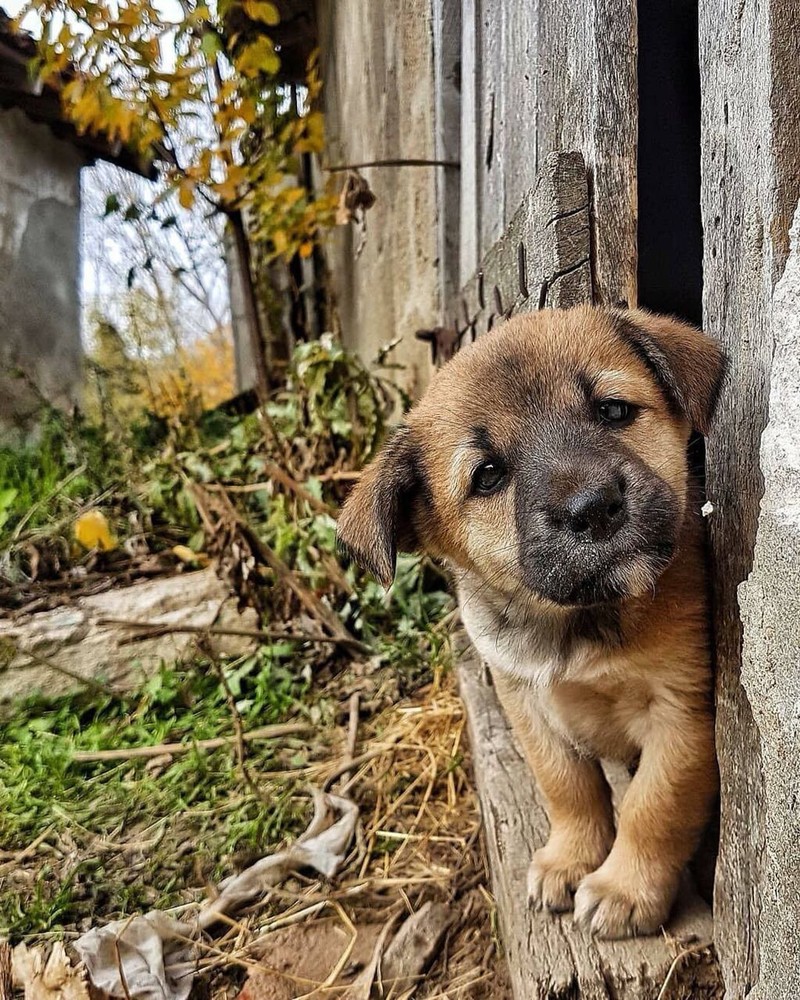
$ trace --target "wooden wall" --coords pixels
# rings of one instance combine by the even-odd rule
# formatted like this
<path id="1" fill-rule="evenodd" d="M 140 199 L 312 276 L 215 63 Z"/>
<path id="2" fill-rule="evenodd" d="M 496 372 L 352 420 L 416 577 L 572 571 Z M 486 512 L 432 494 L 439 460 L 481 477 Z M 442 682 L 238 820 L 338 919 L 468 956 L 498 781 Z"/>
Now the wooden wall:
<path id="1" fill-rule="evenodd" d="M 636 304 L 636 0 L 536 0 L 502 3 L 491 0 L 462 0 L 462 43 L 461 284 L 465 284 L 486 252 L 503 233 L 550 152 L 579 149 L 586 159 L 592 193 L 592 263 L 595 297 L 602 303 Z"/>

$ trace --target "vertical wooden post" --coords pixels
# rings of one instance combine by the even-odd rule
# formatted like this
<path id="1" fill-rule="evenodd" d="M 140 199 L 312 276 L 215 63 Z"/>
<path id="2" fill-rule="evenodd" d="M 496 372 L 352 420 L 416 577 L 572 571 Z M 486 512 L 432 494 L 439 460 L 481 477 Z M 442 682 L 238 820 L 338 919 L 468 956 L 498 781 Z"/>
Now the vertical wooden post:
<path id="1" fill-rule="evenodd" d="M 270 357 L 268 353 L 270 347 L 268 339 L 264 334 L 262 319 L 258 305 L 252 266 L 252 255 L 243 217 L 241 212 L 237 210 L 228 215 L 238 259 L 238 268 L 242 284 L 242 302 L 247 329 L 250 335 L 251 345 L 251 359 L 255 369 L 255 386 L 259 402 L 263 406 L 269 397 L 270 377 Z"/>
<path id="2" fill-rule="evenodd" d="M 461 154 L 460 136 L 461 132 L 461 0 L 433 0 L 434 87 L 435 91 L 435 155 L 437 159 L 458 162 Z M 438 256 L 440 280 L 441 322 L 445 322 L 445 307 L 459 286 L 460 170 L 452 167 L 438 167 L 437 172 Z"/>
<path id="3" fill-rule="evenodd" d="M 479 246 L 479 199 L 477 158 L 478 154 L 477 107 L 478 60 L 479 56 L 476 0 L 463 0 L 461 15 L 461 98 L 460 131 L 461 145 L 459 266 L 458 285 L 463 286 L 471 278 L 478 264 Z"/>

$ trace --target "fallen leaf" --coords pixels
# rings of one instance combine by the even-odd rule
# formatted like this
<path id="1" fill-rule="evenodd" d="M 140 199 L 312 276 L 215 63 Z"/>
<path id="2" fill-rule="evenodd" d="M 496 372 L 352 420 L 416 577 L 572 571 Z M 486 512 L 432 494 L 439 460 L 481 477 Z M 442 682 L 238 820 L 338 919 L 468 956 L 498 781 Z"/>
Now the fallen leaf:
<path id="1" fill-rule="evenodd" d="M 205 552 L 196 552 L 187 546 L 179 544 L 172 547 L 172 553 L 182 562 L 189 564 L 195 564 L 205 566 L 209 564 L 209 558 Z"/>
<path id="2" fill-rule="evenodd" d="M 89 993 L 85 978 L 85 967 L 81 964 L 73 967 L 61 942 L 56 942 L 46 958 L 44 946 L 32 948 L 23 943 L 16 946 L 12 953 L 12 980 L 15 986 L 24 990 L 25 1000 L 89 1000 Z"/>
<path id="3" fill-rule="evenodd" d="M 86 549 L 98 549 L 102 551 L 113 551 L 117 546 L 117 541 L 111 533 L 108 522 L 101 510 L 90 510 L 79 516 L 74 523 L 74 535 L 78 542 Z"/>

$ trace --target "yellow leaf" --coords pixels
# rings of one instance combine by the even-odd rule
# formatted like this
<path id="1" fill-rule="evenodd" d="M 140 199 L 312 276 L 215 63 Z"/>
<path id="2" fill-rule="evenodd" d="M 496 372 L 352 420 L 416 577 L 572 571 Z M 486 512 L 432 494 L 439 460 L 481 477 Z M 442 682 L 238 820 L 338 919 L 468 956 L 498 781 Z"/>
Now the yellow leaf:
<path id="1" fill-rule="evenodd" d="M 284 252 L 287 248 L 288 244 L 287 234 L 282 230 L 276 230 L 272 235 L 273 242 L 276 250 L 279 254 Z"/>
<path id="2" fill-rule="evenodd" d="M 272 3 L 267 0 L 243 0 L 243 8 L 248 17 L 253 20 L 260 21 L 270 26 L 274 26 L 278 24 L 280 19 L 278 8 Z"/>
<path id="3" fill-rule="evenodd" d="M 252 78 L 258 76 L 262 73 L 273 75 L 277 72 L 280 66 L 280 61 L 275 52 L 273 44 L 268 37 L 262 35 L 255 41 L 246 46 L 236 58 L 236 68 L 245 75 Z"/>
<path id="4" fill-rule="evenodd" d="M 189 209 L 193 206 L 195 199 L 195 186 L 194 182 L 187 178 L 182 178 L 179 184 L 178 196 L 180 205 L 185 209 Z"/>
<path id="5" fill-rule="evenodd" d="M 204 552 L 197 553 L 187 546 L 178 544 L 172 547 L 172 553 L 183 563 L 205 565 L 209 564 L 209 558 Z"/>
<path id="6" fill-rule="evenodd" d="M 117 540 L 112 536 L 106 516 L 99 510 L 90 510 L 77 518 L 74 524 L 74 534 L 77 541 L 86 549 L 98 549 L 102 551 L 113 551 L 117 546 Z"/>
<path id="7" fill-rule="evenodd" d="M 298 251 L 301 258 L 306 258 L 310 257 L 313 251 L 313 243 L 307 241 L 302 243 Z"/>
<path id="8" fill-rule="evenodd" d="M 298 186 L 282 189 L 280 195 L 286 207 L 289 208 L 293 206 L 307 194 L 306 189 Z"/>

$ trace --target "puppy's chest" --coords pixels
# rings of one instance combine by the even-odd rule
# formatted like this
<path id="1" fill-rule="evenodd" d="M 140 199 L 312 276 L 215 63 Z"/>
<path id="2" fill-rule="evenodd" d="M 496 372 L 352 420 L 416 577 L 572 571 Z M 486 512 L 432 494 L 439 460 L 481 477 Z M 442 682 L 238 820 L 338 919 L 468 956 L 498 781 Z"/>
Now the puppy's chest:
<path id="1" fill-rule="evenodd" d="M 490 603 L 469 599 L 461 602 L 462 620 L 475 648 L 494 670 L 501 670 L 515 679 L 537 687 L 548 687 L 555 683 L 574 682 L 584 683 L 602 678 L 612 671 L 618 657 L 606 638 L 596 633 L 597 629 L 577 630 L 569 623 L 561 621 L 529 620 L 509 606 L 499 610 Z"/>
<path id="2" fill-rule="evenodd" d="M 647 685 L 629 675 L 624 650 L 616 649 L 597 635 L 568 634 L 547 624 L 514 621 L 513 614 L 501 619 L 490 608 L 474 606 L 462 605 L 462 618 L 475 648 L 491 667 L 509 677 L 520 705 L 534 726 L 545 724 L 581 753 L 628 761 L 636 756 L 646 736 L 650 693 Z"/>
<path id="3" fill-rule="evenodd" d="M 644 742 L 648 726 L 647 695 L 637 688 L 614 683 L 594 685 L 557 683 L 549 688 L 521 687 L 519 693 L 533 725 L 544 723 L 582 754 L 628 762 L 636 758 Z"/>

